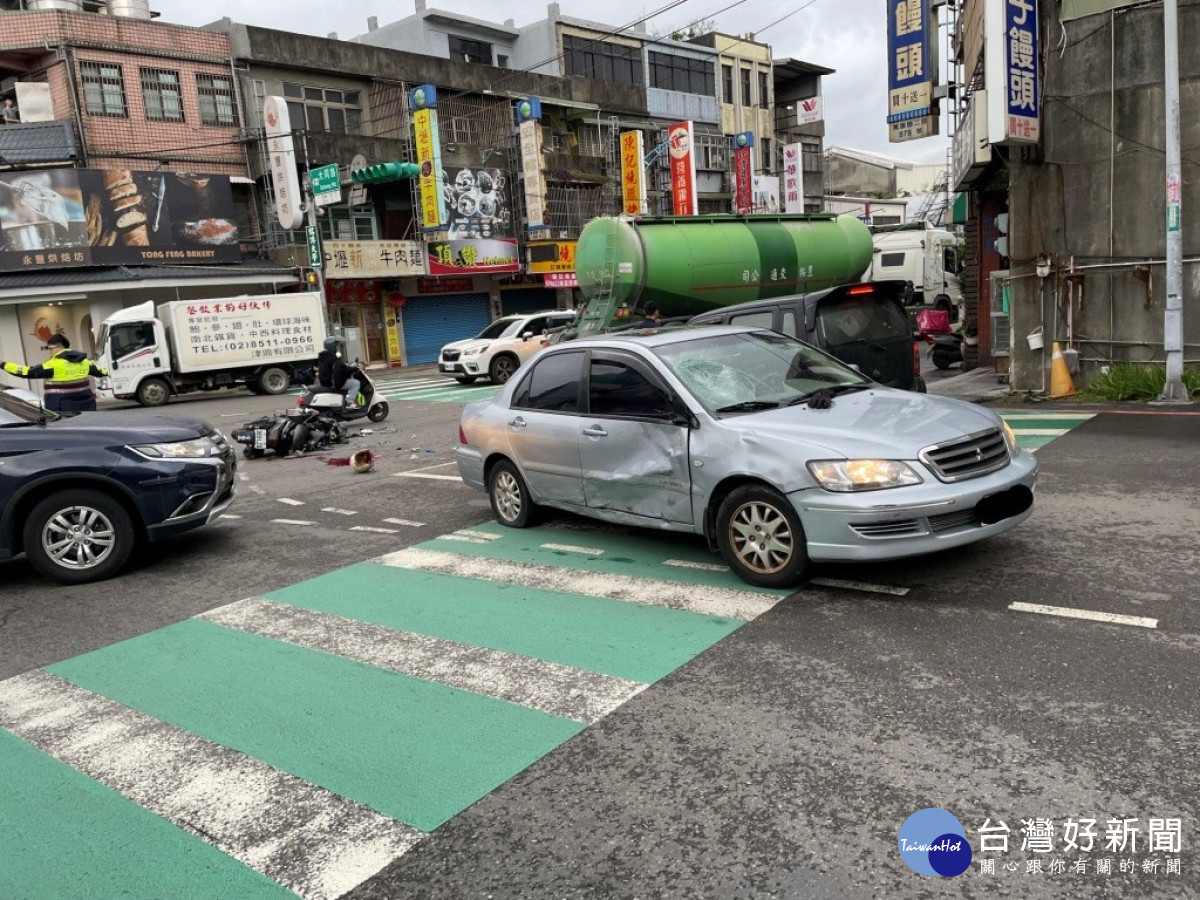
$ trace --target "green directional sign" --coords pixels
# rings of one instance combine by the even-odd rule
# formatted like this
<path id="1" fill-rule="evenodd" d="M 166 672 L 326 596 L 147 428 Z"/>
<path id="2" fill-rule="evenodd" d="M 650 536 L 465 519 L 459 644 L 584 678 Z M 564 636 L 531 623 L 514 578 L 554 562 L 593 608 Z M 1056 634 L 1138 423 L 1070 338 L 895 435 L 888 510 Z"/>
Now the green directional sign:
<path id="1" fill-rule="evenodd" d="M 321 206 L 341 202 L 341 190 L 339 168 L 337 164 L 330 164 L 311 169 L 309 175 L 311 187 L 316 205 Z"/>

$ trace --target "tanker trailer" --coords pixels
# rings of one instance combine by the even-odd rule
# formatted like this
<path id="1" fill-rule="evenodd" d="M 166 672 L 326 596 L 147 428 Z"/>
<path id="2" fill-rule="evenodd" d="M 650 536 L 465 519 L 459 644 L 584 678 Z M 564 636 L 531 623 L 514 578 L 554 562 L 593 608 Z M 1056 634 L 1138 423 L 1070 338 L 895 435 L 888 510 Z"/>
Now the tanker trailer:
<path id="1" fill-rule="evenodd" d="M 629 319 L 636 308 L 657 304 L 664 317 L 691 316 L 732 304 L 818 290 L 858 280 L 872 261 L 872 237 L 868 227 L 855 217 L 829 214 L 745 215 L 711 215 L 676 217 L 599 217 L 584 226 L 576 247 L 576 276 L 585 301 L 575 328 L 576 337 L 598 332 Z"/>

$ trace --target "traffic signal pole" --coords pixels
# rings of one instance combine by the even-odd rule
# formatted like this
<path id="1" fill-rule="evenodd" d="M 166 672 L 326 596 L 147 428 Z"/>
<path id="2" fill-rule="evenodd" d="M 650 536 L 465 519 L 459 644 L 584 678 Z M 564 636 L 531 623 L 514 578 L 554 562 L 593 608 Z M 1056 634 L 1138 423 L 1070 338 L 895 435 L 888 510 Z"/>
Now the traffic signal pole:
<path id="1" fill-rule="evenodd" d="M 317 281 L 317 289 L 320 295 L 327 333 L 332 334 L 332 325 L 325 287 L 324 261 L 319 228 L 317 220 L 317 207 L 310 176 L 308 174 L 311 170 L 307 140 L 307 130 L 301 131 L 305 175 L 303 186 L 306 215 L 306 222 L 316 246 L 316 251 L 321 265 L 313 266 Z"/>
<path id="2" fill-rule="evenodd" d="M 1166 303 L 1164 315 L 1164 349 L 1166 357 L 1166 376 L 1163 390 L 1156 402 L 1166 404 L 1190 403 L 1189 393 L 1182 380 L 1183 367 L 1182 234 L 1181 196 L 1182 192 L 1180 130 L 1180 116 L 1177 0 L 1164 0 L 1164 86 L 1166 122 L 1165 150 L 1166 166 Z"/>

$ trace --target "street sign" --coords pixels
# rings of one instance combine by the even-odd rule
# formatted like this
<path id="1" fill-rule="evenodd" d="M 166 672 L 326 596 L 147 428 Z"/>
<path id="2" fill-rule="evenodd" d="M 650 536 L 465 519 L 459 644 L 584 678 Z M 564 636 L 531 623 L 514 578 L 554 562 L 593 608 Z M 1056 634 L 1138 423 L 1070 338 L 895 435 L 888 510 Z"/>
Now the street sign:
<path id="1" fill-rule="evenodd" d="M 365 185 L 358 183 L 353 183 L 350 189 L 348 199 L 348 203 L 351 207 L 358 206 L 365 204 L 367 198 Z M 363 155 L 359 154 L 353 157 L 350 165 L 351 171 L 367 167 L 367 161 Z"/>
<path id="2" fill-rule="evenodd" d="M 306 233 L 310 267 L 316 269 L 322 268 L 323 262 L 317 226 L 309 225 L 306 228 Z"/>
<path id="3" fill-rule="evenodd" d="M 341 190 L 339 170 L 337 163 L 323 166 L 311 169 L 309 173 L 311 188 L 316 206 L 323 206 L 341 202 Z"/>

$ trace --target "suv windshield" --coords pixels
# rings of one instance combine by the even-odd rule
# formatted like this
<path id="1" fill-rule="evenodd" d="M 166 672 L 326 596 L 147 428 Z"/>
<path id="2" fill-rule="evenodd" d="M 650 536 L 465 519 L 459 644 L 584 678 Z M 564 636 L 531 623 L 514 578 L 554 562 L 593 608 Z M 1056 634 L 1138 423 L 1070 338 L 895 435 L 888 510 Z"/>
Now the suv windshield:
<path id="1" fill-rule="evenodd" d="M 522 318 L 502 318 L 492 323 L 477 335 L 477 339 L 487 339 L 491 340 L 516 335 L 519 324 L 525 320 Z"/>
<path id="2" fill-rule="evenodd" d="M 58 414 L 29 403 L 3 390 L 0 390 L 0 427 L 29 424 L 41 421 L 53 420 L 59 418 Z"/>
<path id="3" fill-rule="evenodd" d="M 774 332 L 756 331 L 711 336 L 654 347 L 654 351 L 672 371 L 709 410 L 751 412 L 799 402 L 818 390 L 868 386 L 872 383 L 857 372 L 807 344 Z"/>

